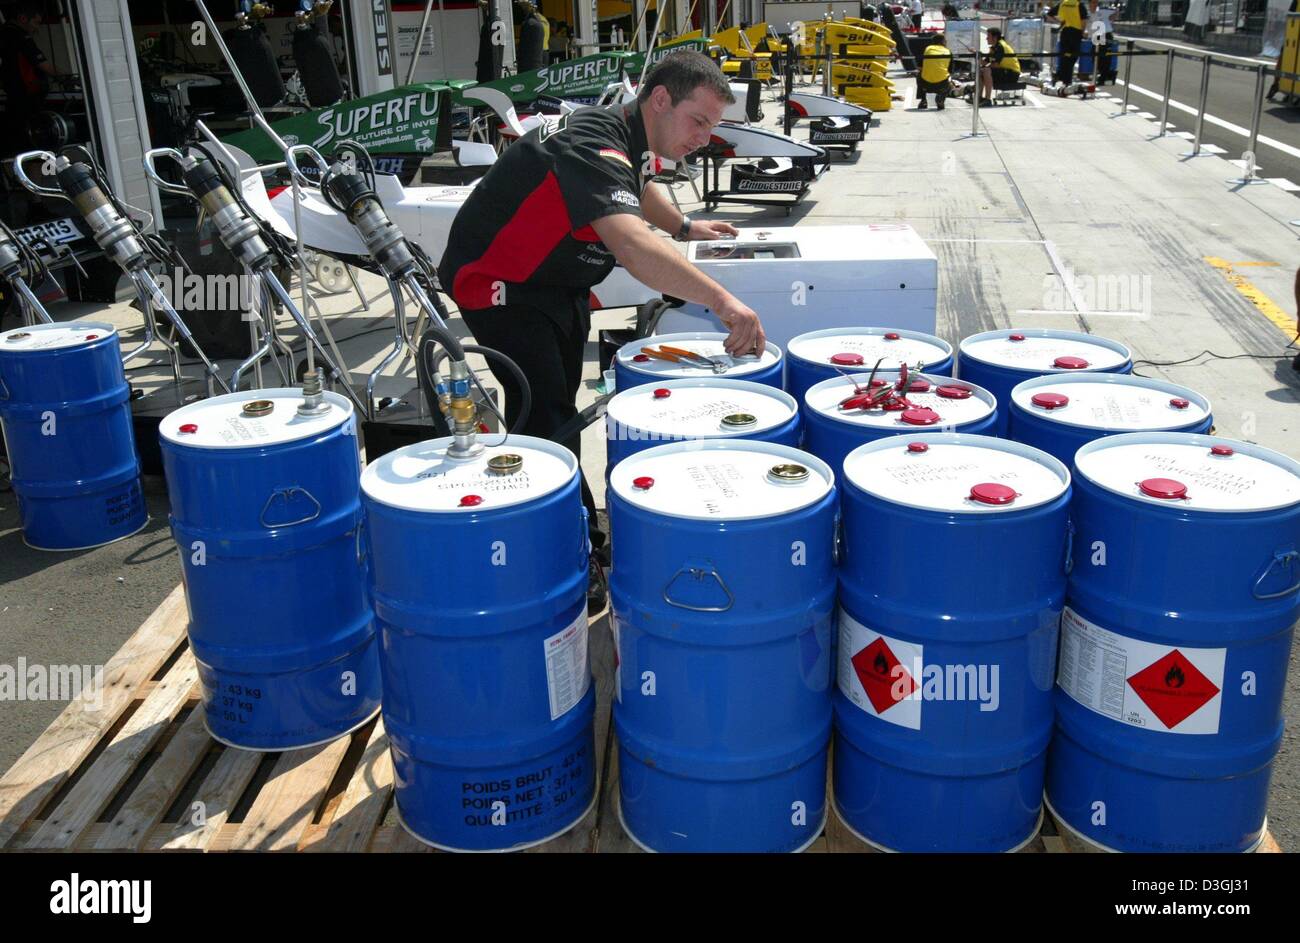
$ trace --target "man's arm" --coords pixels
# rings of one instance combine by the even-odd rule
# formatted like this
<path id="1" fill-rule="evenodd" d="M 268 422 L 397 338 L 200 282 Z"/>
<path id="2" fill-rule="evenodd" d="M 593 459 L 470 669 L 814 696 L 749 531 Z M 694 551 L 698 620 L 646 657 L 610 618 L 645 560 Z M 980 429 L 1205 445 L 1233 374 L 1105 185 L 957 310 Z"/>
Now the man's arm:
<path id="1" fill-rule="evenodd" d="M 672 205 L 663 192 L 662 188 L 653 183 L 648 183 L 641 194 L 641 208 L 644 218 L 657 228 L 675 237 L 678 233 L 685 214 Z M 738 235 L 738 230 L 730 224 L 722 221 L 706 221 L 696 220 L 692 222 L 689 239 L 714 239 Z"/>
<path id="2" fill-rule="evenodd" d="M 637 280 L 658 291 L 709 307 L 730 331 L 724 346 L 728 353 L 735 355 L 763 352 L 766 337 L 756 313 L 699 270 L 647 228 L 643 220 L 633 214 L 619 213 L 597 219 L 591 224 L 604 244 Z"/>

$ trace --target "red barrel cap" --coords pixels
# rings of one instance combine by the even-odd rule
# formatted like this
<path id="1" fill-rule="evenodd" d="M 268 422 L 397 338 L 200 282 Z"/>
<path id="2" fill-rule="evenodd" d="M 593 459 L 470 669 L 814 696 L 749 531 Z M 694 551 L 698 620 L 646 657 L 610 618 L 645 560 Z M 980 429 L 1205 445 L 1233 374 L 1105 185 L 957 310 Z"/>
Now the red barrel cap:
<path id="1" fill-rule="evenodd" d="M 1187 409 L 1190 405 L 1190 401 L 1184 398 L 1173 398 L 1169 401 L 1171 406 L 1177 409 Z"/>
<path id="2" fill-rule="evenodd" d="M 89 334 L 85 336 L 85 340 L 92 341 L 98 339 L 99 335 L 97 334 Z"/>
<path id="3" fill-rule="evenodd" d="M 1008 336 L 1008 340 L 1014 342 L 1019 342 L 1025 340 L 1025 335 L 1018 333 L 1013 333 Z"/>
<path id="4" fill-rule="evenodd" d="M 908 387 L 908 392 L 919 393 L 925 393 L 930 391 L 931 385 L 926 379 L 916 379 L 911 381 Z"/>
<path id="5" fill-rule="evenodd" d="M 882 387 L 886 385 L 886 381 L 882 379 L 872 379 L 869 383 L 869 388 L 877 388 Z"/>
<path id="6" fill-rule="evenodd" d="M 650 488 L 654 485 L 654 479 L 649 476 L 641 476 L 634 479 L 632 483 L 635 488 L 642 490 L 646 490 Z"/>
<path id="7" fill-rule="evenodd" d="M 896 398 L 882 404 L 882 408 L 886 411 L 901 411 L 911 409 L 910 405 L 905 400 Z"/>
<path id="8" fill-rule="evenodd" d="M 1031 399 L 1033 405 L 1049 410 L 1060 408 L 1068 404 L 1069 400 L 1068 396 L 1059 393 L 1047 392 L 1042 392 L 1034 395 Z"/>
<path id="9" fill-rule="evenodd" d="M 187 423 L 181 425 L 178 430 L 179 433 L 186 434 L 192 434 L 198 431 L 198 425 L 193 423 Z"/>
<path id="10" fill-rule="evenodd" d="M 895 341 L 900 339 L 900 335 L 896 332 L 888 332 L 883 335 L 884 339 L 890 341 Z"/>
<path id="11" fill-rule="evenodd" d="M 650 358 L 649 355 L 638 353 L 631 358 L 633 362 L 640 363 L 644 363 L 649 362 Z"/>
<path id="12" fill-rule="evenodd" d="M 937 395 L 943 398 L 963 400 L 969 398 L 973 395 L 973 391 L 968 388 L 950 385 L 940 386 L 937 390 Z"/>
<path id="13" fill-rule="evenodd" d="M 483 504 L 483 497 L 475 494 L 468 494 L 461 497 L 459 504 L 462 507 L 474 507 Z"/>
<path id="14" fill-rule="evenodd" d="M 658 388 L 653 391 L 653 397 L 657 399 L 667 398 L 671 395 L 671 391 L 665 388 Z"/>
<path id="15" fill-rule="evenodd" d="M 1223 445 L 1214 445 L 1210 450 L 1212 455 L 1219 456 L 1231 456 L 1235 453 L 1231 447 Z"/>
<path id="16" fill-rule="evenodd" d="M 864 357 L 860 354 L 849 352 L 834 353 L 830 358 L 830 363 L 841 366 L 855 366 L 864 364 Z"/>
<path id="17" fill-rule="evenodd" d="M 909 424 L 923 426 L 937 424 L 941 418 L 939 414 L 932 409 L 921 407 L 919 408 L 911 408 L 904 411 L 901 417 L 902 421 Z"/>
<path id="18" fill-rule="evenodd" d="M 910 453 L 923 453 L 929 451 L 929 444 L 922 442 L 909 442 L 907 448 Z"/>
<path id="19" fill-rule="evenodd" d="M 1185 485 L 1178 481 L 1166 478 L 1149 478 L 1138 483 L 1141 490 L 1147 496 L 1162 499 L 1178 499 L 1185 498 L 1187 494 L 1187 489 Z"/>
<path id="20" fill-rule="evenodd" d="M 1011 503 L 1017 495 L 1013 489 L 1003 484 L 990 482 L 977 484 L 970 489 L 970 498 L 978 502 L 991 505 L 1005 505 Z"/>
<path id="21" fill-rule="evenodd" d="M 1089 367 L 1089 362 L 1084 358 L 1072 356 L 1062 356 L 1055 359 L 1053 365 L 1058 368 L 1063 369 L 1083 369 Z"/>

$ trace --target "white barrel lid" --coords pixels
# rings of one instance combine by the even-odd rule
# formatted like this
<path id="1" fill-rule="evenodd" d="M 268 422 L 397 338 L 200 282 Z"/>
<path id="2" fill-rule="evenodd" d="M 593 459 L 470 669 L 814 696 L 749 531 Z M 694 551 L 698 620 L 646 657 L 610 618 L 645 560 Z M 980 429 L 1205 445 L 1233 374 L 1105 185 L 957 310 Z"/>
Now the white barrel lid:
<path id="1" fill-rule="evenodd" d="M 483 513 L 526 503 L 553 493 L 571 481 L 579 470 L 574 454 L 561 445 L 530 436 L 490 434 L 477 437 L 486 448 L 472 459 L 448 458 L 447 451 L 454 439 L 446 437 L 415 443 L 386 454 L 367 465 L 361 476 L 361 488 L 368 497 L 388 506 L 411 511 L 431 513 Z"/>
<path id="2" fill-rule="evenodd" d="M 833 377 L 815 384 L 805 392 L 804 401 L 810 409 L 827 418 L 855 427 L 924 431 L 969 424 L 985 418 L 996 410 L 996 398 L 986 390 L 972 383 L 941 376 L 911 374 L 910 384 L 922 380 L 930 385 L 927 392 L 908 392 L 905 397 L 912 408 L 900 410 L 873 409 L 840 411 L 839 403 L 855 394 L 855 386 L 866 389 L 870 373 L 856 373 L 848 376 Z M 897 382 L 901 371 L 878 370 L 875 377 L 890 385 Z"/>
<path id="3" fill-rule="evenodd" d="M 257 449 L 289 443 L 316 436 L 340 426 L 353 416 L 352 403 L 340 394 L 324 392 L 324 401 L 330 408 L 316 415 L 302 416 L 296 407 L 304 400 L 301 388 L 280 388 L 251 390 L 203 399 L 177 409 L 163 418 L 159 427 L 160 438 L 177 445 L 205 449 Z"/>
<path id="4" fill-rule="evenodd" d="M 1071 372 L 1077 370 L 1113 370 L 1131 361 L 1131 352 L 1126 346 L 1116 341 L 1080 332 L 1049 329 L 1005 329 L 971 335 L 960 342 L 961 355 L 997 366 L 1036 373 Z M 1072 366 L 1057 363 L 1065 359 L 1078 365 Z"/>
<path id="5" fill-rule="evenodd" d="M 793 338 L 787 344 L 787 356 L 823 366 L 847 370 L 870 369 L 883 358 L 882 369 L 898 369 L 903 362 L 913 368 L 918 362 L 931 366 L 951 358 L 952 346 L 936 336 L 914 331 L 879 327 L 845 327 L 812 331 Z"/>
<path id="6" fill-rule="evenodd" d="M 1070 426 L 1109 431 L 1137 431 L 1181 428 L 1201 422 L 1212 413 L 1208 399 L 1192 390 L 1163 380 L 1123 374 L 1090 373 L 1044 376 L 1023 381 L 1012 390 L 1011 399 L 1021 409 L 1050 421 Z"/>
<path id="7" fill-rule="evenodd" d="M 1071 482 L 1069 470 L 1053 456 L 1024 444 L 988 436 L 953 433 L 925 433 L 918 436 L 896 436 L 867 443 L 851 451 L 844 461 L 844 478 L 855 487 L 890 503 L 924 510 L 973 513 L 1013 512 L 1048 504 L 1063 494 Z"/>
<path id="8" fill-rule="evenodd" d="M 797 404 L 792 396 L 769 385 L 737 380 L 701 378 L 664 381 L 660 383 L 642 385 L 616 394 L 607 405 L 607 417 L 620 426 L 652 434 L 676 438 L 746 436 L 776 428 L 790 421 L 797 413 Z"/>
<path id="9" fill-rule="evenodd" d="M 809 454 L 788 446 L 753 440 L 702 439 L 657 446 L 638 453 L 614 466 L 609 484 L 622 499 L 643 510 L 670 518 L 721 522 L 760 519 L 791 513 L 816 503 L 832 490 L 835 477 L 828 464 Z M 773 469 L 786 468 L 790 477 L 774 477 Z M 799 468 L 807 473 L 800 477 Z"/>
<path id="10" fill-rule="evenodd" d="M 620 365 L 629 370 L 665 379 L 703 377 L 720 377 L 739 378 L 771 367 L 780 361 L 782 353 L 779 347 L 768 342 L 763 353 L 756 357 L 730 358 L 723 345 L 728 334 L 707 332 L 684 332 L 660 335 L 635 340 L 621 347 L 617 354 Z M 732 363 L 723 373 L 715 373 L 711 368 L 680 362 L 676 363 L 650 357 L 641 353 L 643 347 L 659 347 L 663 343 L 709 357 L 726 359 Z"/>
<path id="11" fill-rule="evenodd" d="M 0 352 L 47 350 L 73 347 L 93 342 L 116 333 L 115 327 L 107 323 L 87 321 L 73 321 L 16 328 L 0 334 Z"/>
<path id="12" fill-rule="evenodd" d="M 1253 512 L 1280 509 L 1300 503 L 1300 464 L 1290 457 L 1259 445 L 1213 436 L 1187 433 L 1141 432 L 1111 436 L 1088 443 L 1075 454 L 1076 474 L 1107 490 L 1136 501 L 1179 509 L 1219 512 Z"/>

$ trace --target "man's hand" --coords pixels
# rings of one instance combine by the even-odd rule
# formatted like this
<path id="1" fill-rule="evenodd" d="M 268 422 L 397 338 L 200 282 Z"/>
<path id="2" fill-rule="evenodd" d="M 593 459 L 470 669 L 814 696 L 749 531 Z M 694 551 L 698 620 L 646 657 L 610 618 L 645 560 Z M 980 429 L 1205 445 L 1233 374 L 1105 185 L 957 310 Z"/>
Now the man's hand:
<path id="1" fill-rule="evenodd" d="M 727 294 L 723 302 L 714 308 L 714 312 L 730 332 L 724 343 L 724 348 L 731 356 L 742 356 L 750 354 L 760 355 L 764 352 L 766 340 L 758 315 L 750 308 L 733 296 Z"/>
<path id="2" fill-rule="evenodd" d="M 707 240 L 727 238 L 733 238 L 738 236 L 738 230 L 735 226 L 723 221 L 694 220 L 692 224 L 689 235 L 690 240 Z"/>

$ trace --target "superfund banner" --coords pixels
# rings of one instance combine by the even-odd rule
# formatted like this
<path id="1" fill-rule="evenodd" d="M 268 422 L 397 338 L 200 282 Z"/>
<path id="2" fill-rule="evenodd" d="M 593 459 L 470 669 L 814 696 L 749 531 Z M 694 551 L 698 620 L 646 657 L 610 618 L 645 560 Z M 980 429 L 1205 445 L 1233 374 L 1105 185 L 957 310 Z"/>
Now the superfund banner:
<path id="1" fill-rule="evenodd" d="M 444 99 L 450 87 L 442 83 L 423 83 L 402 87 L 331 106 L 272 123 L 272 127 L 287 144 L 311 144 L 323 153 L 331 151 L 335 142 L 345 139 L 357 140 L 373 154 L 413 153 L 432 153 Z M 225 141 L 244 150 L 260 163 L 284 159 L 275 144 L 259 129 L 251 129 L 226 137 Z"/>
<path id="2" fill-rule="evenodd" d="M 481 84 L 505 93 L 516 103 L 528 103 L 543 95 L 572 100 L 598 97 L 610 83 L 619 81 L 622 74 L 639 77 L 645 58 L 645 53 L 609 52 L 572 59 L 533 71 Z M 651 66 L 668 54 L 687 49 L 706 51 L 709 42 L 701 39 L 692 39 L 657 47 L 650 54 Z"/>

